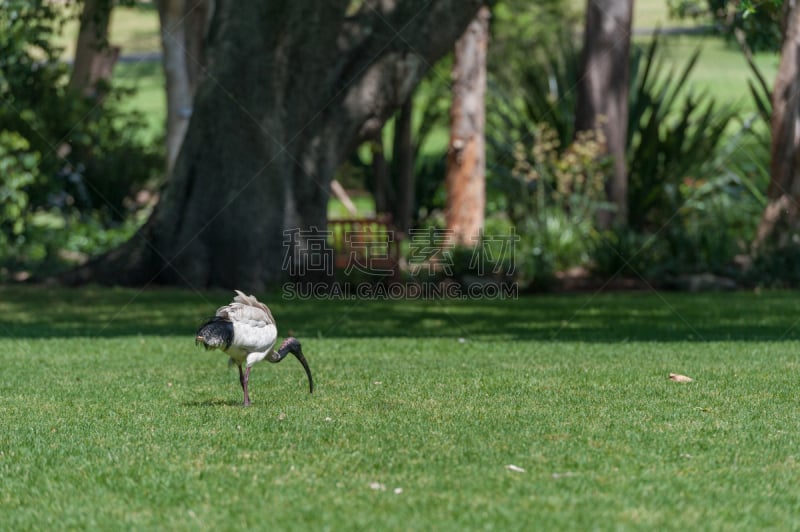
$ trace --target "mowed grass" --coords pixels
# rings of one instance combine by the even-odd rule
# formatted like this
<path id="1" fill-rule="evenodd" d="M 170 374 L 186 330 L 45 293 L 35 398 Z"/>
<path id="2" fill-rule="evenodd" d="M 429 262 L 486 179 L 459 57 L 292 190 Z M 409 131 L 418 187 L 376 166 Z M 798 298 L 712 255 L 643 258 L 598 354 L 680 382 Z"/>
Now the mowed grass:
<path id="1" fill-rule="evenodd" d="M 741 119 L 745 119 L 758 112 L 748 84 L 749 79 L 758 86 L 756 78 L 751 71 L 743 54 L 734 43 L 727 42 L 721 37 L 711 34 L 699 35 L 662 35 L 660 48 L 664 58 L 664 67 L 673 71 L 675 76 L 682 73 L 694 51 L 700 50 L 699 59 L 688 79 L 687 90 L 695 94 L 706 92 L 713 96 L 718 105 L 730 106 L 739 111 Z M 771 87 L 774 82 L 780 57 L 777 53 L 761 52 L 754 55 L 754 60 L 762 75 Z M 646 51 L 650 45 L 651 37 L 636 36 L 632 44 Z"/>
<path id="2" fill-rule="evenodd" d="M 448 530 L 615 529 L 792 529 L 800 526 L 800 404 L 797 391 L 800 352 L 797 293 L 692 295 L 642 294 L 538 296 L 512 301 L 288 301 L 265 293 L 284 335 L 290 331 L 302 339 L 318 388 L 309 396 L 302 368 L 295 360 L 256 366 L 251 377 L 252 408 L 243 408 L 236 370 L 226 370 L 224 355 L 194 347 L 193 333 L 200 320 L 231 298 L 227 292 L 198 293 L 169 290 L 2 288 L 0 292 L 0 363 L 0 528 L 7 530 L 76 529 Z M 668 372 L 684 373 L 697 379 L 688 385 L 668 381 Z"/>

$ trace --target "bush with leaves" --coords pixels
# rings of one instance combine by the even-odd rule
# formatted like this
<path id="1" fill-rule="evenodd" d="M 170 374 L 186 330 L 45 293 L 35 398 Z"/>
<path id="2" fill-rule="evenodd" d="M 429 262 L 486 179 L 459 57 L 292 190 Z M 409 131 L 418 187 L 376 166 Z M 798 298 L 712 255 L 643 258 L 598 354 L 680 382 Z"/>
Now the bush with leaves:
<path id="1" fill-rule="evenodd" d="M 728 39 L 738 39 L 737 31 L 753 51 L 779 51 L 782 41 L 781 25 L 783 6 L 782 0 L 666 0 L 672 17 L 684 19 L 688 18 L 711 23 L 716 31 Z"/>
<path id="2" fill-rule="evenodd" d="M 719 105 L 709 93 L 691 93 L 688 80 L 698 58 L 697 52 L 681 67 L 668 68 L 660 51 L 662 40 L 656 36 L 646 48 L 635 47 L 632 54 L 629 120 L 626 149 L 628 169 L 630 226 L 600 235 L 594 232 L 593 217 L 585 216 L 578 225 L 570 223 L 572 208 L 561 201 L 552 201 L 549 212 L 526 201 L 522 190 L 505 167 L 518 162 L 519 145 L 532 154 L 534 144 L 543 142 L 537 124 L 546 123 L 562 146 L 568 146 L 574 135 L 574 112 L 578 51 L 566 44 L 531 62 L 518 77 L 524 81 L 522 97 L 511 97 L 495 84 L 491 88 L 490 138 L 490 192 L 502 192 L 494 202 L 519 226 L 538 227 L 540 244 L 532 247 L 540 252 L 527 257 L 537 270 L 545 266 L 558 270 L 567 265 L 588 264 L 602 274 L 626 273 L 662 277 L 690 271 L 713 271 L 725 274 L 734 255 L 741 252 L 758 219 L 760 184 L 753 182 L 753 176 L 735 165 L 742 160 L 731 153 L 740 151 L 743 133 L 731 135 L 735 110 Z M 585 197 L 586 192 L 575 188 L 569 202 L 598 205 L 603 195 Z M 570 244 L 576 238 L 590 247 L 576 254 Z M 580 227 L 576 237 L 569 227 Z M 550 190 L 558 191 L 553 183 Z"/>
<path id="3" fill-rule="evenodd" d="M 563 147 L 556 131 L 546 124 L 541 124 L 533 128 L 530 137 L 530 148 L 520 141 L 514 143 L 513 166 L 509 169 L 502 165 L 493 166 L 491 170 L 490 187 L 494 193 L 502 195 L 506 216 L 521 238 L 517 256 L 520 266 L 518 273 L 522 281 L 539 288 L 551 280 L 555 272 L 586 263 L 592 248 L 591 243 L 596 232 L 594 226 L 598 210 L 605 207 L 603 184 L 609 172 L 609 160 L 602 155 L 603 138 L 601 132 L 583 132 L 570 144 Z"/>
<path id="4" fill-rule="evenodd" d="M 127 93 L 113 88 L 101 103 L 67 88 L 67 68 L 60 58 L 61 50 L 53 45 L 53 38 L 64 21 L 65 11 L 55 3 L 42 0 L 26 1 L 10 0 L 0 13 L 0 80 L 0 129 L 5 135 L 0 141 L 6 162 L 11 157 L 18 162 L 1 176 L 0 190 L 17 190 L 19 217 L 12 217 L 6 208 L 0 226 L 4 239 L 0 248 L 0 262 L 17 267 L 21 261 L 29 268 L 45 262 L 54 265 L 58 262 L 58 242 L 64 243 L 81 223 L 94 228 L 100 233 L 122 226 L 130 233 L 131 198 L 146 185 L 153 185 L 163 167 L 163 158 L 159 147 L 146 145 L 139 134 L 144 124 L 143 118 L 135 113 L 123 112 L 120 103 Z M 45 246 L 40 239 L 49 239 L 37 227 L 47 228 L 48 234 L 63 234 Z M 98 234 L 95 242 L 108 241 L 103 235 Z M 97 246 L 93 244 L 85 247 L 98 252 Z M 18 200 L 24 196 L 24 206 Z"/>
<path id="5" fill-rule="evenodd" d="M 627 140 L 629 195 L 628 201 L 629 225 L 634 230 L 655 230 L 668 221 L 687 200 L 680 185 L 687 179 L 697 180 L 706 178 L 717 172 L 715 154 L 721 146 L 729 124 L 735 114 L 732 108 L 718 105 L 709 93 L 694 93 L 687 90 L 687 81 L 699 57 L 699 49 L 692 55 L 680 71 L 665 67 L 662 57 L 658 52 L 661 41 L 657 35 L 645 50 L 636 47 L 632 57 L 629 119 Z"/>
<path id="6" fill-rule="evenodd" d="M 40 157 L 38 153 L 30 151 L 30 147 L 28 141 L 17 133 L 6 131 L 0 131 L 0 175 L 2 179 L 0 183 L 0 247 L 7 248 L 24 243 L 24 237 L 29 221 L 29 199 L 26 189 L 36 181 Z"/>

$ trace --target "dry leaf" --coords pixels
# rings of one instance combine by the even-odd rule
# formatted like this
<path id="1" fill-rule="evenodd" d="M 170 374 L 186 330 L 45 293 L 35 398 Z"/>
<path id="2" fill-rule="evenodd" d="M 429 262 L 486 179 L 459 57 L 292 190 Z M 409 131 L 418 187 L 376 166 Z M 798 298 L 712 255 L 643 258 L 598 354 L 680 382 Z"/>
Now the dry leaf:
<path id="1" fill-rule="evenodd" d="M 525 471 L 524 469 L 515 465 L 511 464 L 510 464 L 506 466 L 506 470 L 507 469 L 514 472 L 524 473 Z"/>
<path id="2" fill-rule="evenodd" d="M 669 375 L 669 379 L 673 381 L 678 382 L 684 383 L 693 382 L 693 379 L 687 376 L 679 374 L 674 373 L 670 373 Z"/>

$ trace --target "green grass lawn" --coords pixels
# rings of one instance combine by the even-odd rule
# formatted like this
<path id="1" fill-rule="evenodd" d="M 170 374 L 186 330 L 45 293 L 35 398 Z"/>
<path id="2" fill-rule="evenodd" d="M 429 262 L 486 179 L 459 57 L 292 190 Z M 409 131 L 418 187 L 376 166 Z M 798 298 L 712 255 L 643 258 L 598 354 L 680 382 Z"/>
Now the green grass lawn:
<path id="1" fill-rule="evenodd" d="M 140 133 L 154 142 L 164 139 L 166 124 L 166 105 L 165 84 L 162 66 L 160 61 L 135 61 L 118 63 L 115 67 L 113 82 L 116 86 L 135 90 L 133 93 L 122 100 L 123 109 L 141 113 L 146 121 L 146 128 Z"/>
<path id="2" fill-rule="evenodd" d="M 663 35 L 663 50 L 666 68 L 673 68 L 677 75 L 685 66 L 692 54 L 700 48 L 701 54 L 697 64 L 689 77 L 691 90 L 698 92 L 707 91 L 720 103 L 732 105 L 741 110 L 743 115 L 754 113 L 756 109 L 748 85 L 748 80 L 755 80 L 744 57 L 736 45 L 714 35 Z M 767 82 L 772 85 L 776 76 L 779 58 L 777 54 L 769 53 L 757 53 L 755 57 L 755 61 Z M 640 46 L 646 49 L 650 41 L 650 37 L 636 37 L 633 42 L 633 46 Z"/>
<path id="3" fill-rule="evenodd" d="M 4 375 L 0 387 L 0 526 L 4 530 L 78 529 L 446 530 L 619 529 L 792 529 L 800 526 L 798 371 L 800 367 L 800 318 L 797 293 L 693 295 L 645 294 L 542 296 L 510 301 L 285 301 L 277 294 L 267 298 L 282 329 L 301 337 L 318 388 L 309 396 L 303 372 L 297 361 L 255 367 L 251 381 L 252 408 L 243 409 L 236 371 L 227 371 L 224 356 L 193 346 L 194 327 L 231 297 L 227 292 L 196 293 L 167 290 L 0 288 L 0 350 Z M 695 377 L 689 385 L 667 381 L 669 371 Z"/>
<path id="4" fill-rule="evenodd" d="M 115 6 L 113 9 L 109 29 L 110 41 L 112 45 L 120 47 L 123 55 L 159 52 L 160 46 L 159 19 L 155 2 L 139 1 L 135 7 Z M 79 28 L 79 20 L 77 16 L 72 16 L 56 37 L 56 43 L 63 48 L 63 57 L 70 60 L 75 54 L 75 46 Z M 65 3 L 65 14 L 72 15 L 77 12 L 74 3 Z"/>

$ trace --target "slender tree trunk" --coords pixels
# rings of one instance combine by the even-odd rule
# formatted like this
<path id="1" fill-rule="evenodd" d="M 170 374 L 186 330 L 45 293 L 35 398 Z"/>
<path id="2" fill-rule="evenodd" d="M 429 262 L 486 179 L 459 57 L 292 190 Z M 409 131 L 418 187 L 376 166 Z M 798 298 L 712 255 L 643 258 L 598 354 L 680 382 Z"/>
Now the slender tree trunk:
<path id="1" fill-rule="evenodd" d="M 375 206 L 376 213 L 385 213 L 389 212 L 390 208 L 391 187 L 389 177 L 389 167 L 385 158 L 382 131 L 378 131 L 373 137 L 371 142 L 373 183 Z"/>
<path id="2" fill-rule="evenodd" d="M 629 57 L 633 4 L 633 0 L 588 0 L 586 12 L 584 42 L 579 73 L 578 96 L 576 115 L 576 132 L 601 130 L 605 141 L 606 151 L 613 159 L 613 174 L 606 184 L 607 199 L 616 207 L 616 212 L 601 211 L 599 222 L 602 228 L 614 225 L 626 225 L 628 220 L 628 189 L 625 144 L 628 123 Z"/>
<path id="3" fill-rule="evenodd" d="M 490 12 L 488 7 L 483 7 L 456 44 L 453 71 L 453 100 L 451 108 L 451 134 L 447 160 L 446 183 L 447 195 L 445 215 L 447 228 L 451 233 L 456 244 L 473 247 L 478 243 L 484 224 L 485 196 L 485 114 L 486 64 L 489 35 L 489 24 Z"/>
<path id="4" fill-rule="evenodd" d="M 197 91 L 187 133 L 170 179 L 151 218 L 130 242 L 62 278 L 66 281 L 130 284 L 169 283 L 198 287 L 217 286 L 254 290 L 285 278 L 286 257 L 307 258 L 311 238 L 303 231 L 326 228 L 326 211 L 330 182 L 339 163 L 358 143 L 374 134 L 408 97 L 429 66 L 446 53 L 480 7 L 480 0 L 410 0 L 400 3 L 365 0 L 354 14 L 350 0 L 290 0 L 263 2 L 217 1 L 208 37 L 208 72 Z M 299 236 L 287 247 L 285 231 L 298 230 Z"/>
<path id="5" fill-rule="evenodd" d="M 396 213 L 394 222 L 397 229 L 406 234 L 412 225 L 414 217 L 415 193 L 415 180 L 414 163 L 415 149 L 412 131 L 413 105 L 413 98 L 410 94 L 401 107 L 395 119 L 395 123 L 392 161 L 394 169 L 397 197 Z"/>
<path id="6" fill-rule="evenodd" d="M 792 1 L 787 14 L 784 39 L 778 71 L 772 93 L 771 154 L 771 179 L 767 194 L 768 202 L 759 225 L 754 246 L 756 251 L 769 241 L 781 246 L 791 242 L 793 234 L 798 231 L 798 201 L 800 201 L 800 2 Z"/>
<path id="7" fill-rule="evenodd" d="M 202 76 L 202 70 L 205 62 L 204 43 L 211 0 L 157 0 L 162 44 L 162 62 L 165 75 L 167 104 L 166 133 L 167 173 L 171 173 L 188 127 L 195 92 Z"/>
<path id="8" fill-rule="evenodd" d="M 72 90 L 77 91 L 88 97 L 100 99 L 106 92 L 105 87 L 100 86 L 98 82 L 110 80 L 112 71 L 120 52 L 119 48 L 110 46 L 108 40 L 108 33 L 112 7 L 109 0 L 84 0 L 73 65 L 68 85 Z"/>

